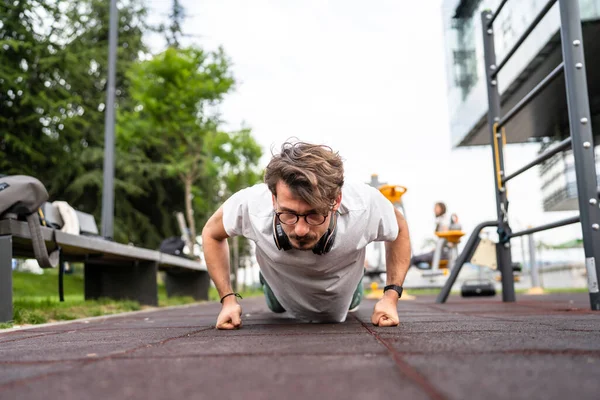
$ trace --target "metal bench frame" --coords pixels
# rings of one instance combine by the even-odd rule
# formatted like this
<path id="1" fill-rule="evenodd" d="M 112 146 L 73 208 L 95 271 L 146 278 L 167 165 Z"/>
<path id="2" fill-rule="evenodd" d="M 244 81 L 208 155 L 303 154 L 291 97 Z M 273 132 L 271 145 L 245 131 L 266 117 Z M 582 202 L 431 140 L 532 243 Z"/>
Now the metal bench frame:
<path id="1" fill-rule="evenodd" d="M 167 254 L 157 251 L 113 242 L 97 237 L 68 234 L 48 227 L 41 227 L 42 235 L 50 252 L 60 247 L 61 261 L 84 263 L 84 295 L 86 300 L 104 298 L 136 300 L 145 305 L 158 306 L 157 276 L 158 270 L 166 272 L 166 287 L 168 296 L 191 296 L 198 300 L 207 300 L 210 281 L 205 265 L 197 261 Z M 30 232 L 26 222 L 13 219 L 2 219 L 0 223 L 0 322 L 10 321 L 13 317 L 12 292 L 12 259 L 18 257 L 33 257 Z"/>

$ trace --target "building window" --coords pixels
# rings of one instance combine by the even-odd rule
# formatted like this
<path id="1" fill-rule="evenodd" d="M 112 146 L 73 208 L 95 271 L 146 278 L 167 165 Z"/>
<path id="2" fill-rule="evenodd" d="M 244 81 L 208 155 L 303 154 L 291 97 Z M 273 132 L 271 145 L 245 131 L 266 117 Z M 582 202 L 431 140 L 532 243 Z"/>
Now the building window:
<path id="1" fill-rule="evenodd" d="M 482 0 L 463 0 L 457 8 L 452 21 L 452 28 L 455 32 L 456 36 L 456 47 L 453 51 L 453 75 L 454 83 L 461 91 L 462 99 L 464 101 L 478 80 L 477 61 L 475 47 L 475 37 L 474 14 Z"/>

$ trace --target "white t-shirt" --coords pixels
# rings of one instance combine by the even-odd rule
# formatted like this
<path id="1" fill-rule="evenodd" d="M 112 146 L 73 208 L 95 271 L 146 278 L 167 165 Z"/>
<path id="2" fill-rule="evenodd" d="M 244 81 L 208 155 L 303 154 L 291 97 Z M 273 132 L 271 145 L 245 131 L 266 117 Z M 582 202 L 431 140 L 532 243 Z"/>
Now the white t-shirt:
<path id="1" fill-rule="evenodd" d="M 226 233 L 230 236 L 242 235 L 256 243 L 256 257 L 264 278 L 280 303 L 294 318 L 315 322 L 343 322 L 346 318 L 353 294 L 364 274 L 365 247 L 372 241 L 393 241 L 398 236 L 398 226 L 393 205 L 375 188 L 363 183 L 345 183 L 342 189 L 342 202 L 338 211 L 337 230 L 333 246 L 327 254 L 317 255 L 312 252 L 293 249 L 288 251 L 278 250 L 274 242 L 272 229 L 274 214 L 271 193 L 266 184 L 262 183 L 242 190 L 231 196 L 223 205 L 223 222 Z"/>

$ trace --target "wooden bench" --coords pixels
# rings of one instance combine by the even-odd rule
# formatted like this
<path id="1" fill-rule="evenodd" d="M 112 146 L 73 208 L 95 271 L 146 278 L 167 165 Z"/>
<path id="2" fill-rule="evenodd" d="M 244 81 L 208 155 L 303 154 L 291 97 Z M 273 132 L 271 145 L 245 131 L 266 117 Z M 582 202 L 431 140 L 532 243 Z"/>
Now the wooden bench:
<path id="1" fill-rule="evenodd" d="M 158 251 L 112 242 L 99 237 L 69 234 L 52 228 L 42 227 L 42 236 L 50 253 L 59 246 L 61 261 L 72 262 L 80 262 L 84 264 L 84 295 L 86 300 L 99 298 L 126 299 L 136 300 L 145 305 L 158 305 L 157 274 L 159 270 L 165 272 L 165 283 L 168 296 L 191 296 L 198 300 L 207 300 L 210 279 L 205 265 L 197 261 L 167 254 Z M 12 304 L 12 258 L 34 258 L 29 228 L 26 222 L 14 219 L 1 219 L 0 224 L 0 322 L 10 321 L 13 317 Z"/>

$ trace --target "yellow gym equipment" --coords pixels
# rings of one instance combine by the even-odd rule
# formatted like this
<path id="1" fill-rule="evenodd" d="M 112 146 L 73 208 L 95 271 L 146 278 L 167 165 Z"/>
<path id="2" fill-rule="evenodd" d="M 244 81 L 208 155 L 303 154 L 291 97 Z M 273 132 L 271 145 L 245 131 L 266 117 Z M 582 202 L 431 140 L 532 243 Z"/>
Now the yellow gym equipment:
<path id="1" fill-rule="evenodd" d="M 378 189 L 388 200 L 394 204 L 396 203 L 400 203 L 402 197 L 406 192 L 408 188 L 398 185 L 381 185 Z"/>
<path id="2" fill-rule="evenodd" d="M 465 232 L 458 230 L 448 230 L 450 231 L 434 232 L 438 239 L 434 253 L 431 270 L 423 271 L 423 276 L 429 276 L 448 275 L 448 271 L 452 268 L 458 256 L 458 245 L 461 239 L 465 234 Z M 449 248 L 449 255 L 448 259 L 440 259 L 444 248 Z"/>

